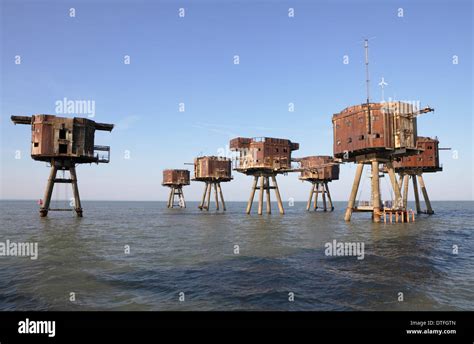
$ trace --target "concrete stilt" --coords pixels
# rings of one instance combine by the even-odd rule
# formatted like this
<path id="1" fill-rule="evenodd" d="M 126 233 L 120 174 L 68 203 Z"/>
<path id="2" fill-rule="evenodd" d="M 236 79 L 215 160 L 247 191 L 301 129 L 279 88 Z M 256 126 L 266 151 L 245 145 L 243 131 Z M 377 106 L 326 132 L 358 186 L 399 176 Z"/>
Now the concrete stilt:
<path id="1" fill-rule="evenodd" d="M 206 183 L 208 184 L 207 191 L 207 196 L 206 205 L 205 207 L 206 211 L 209 211 L 210 205 L 210 200 L 212 187 L 211 183 Z"/>
<path id="2" fill-rule="evenodd" d="M 186 208 L 186 204 L 184 196 L 183 189 L 181 185 L 175 185 L 177 186 L 173 186 L 173 196 L 171 204 L 171 208 L 175 207 L 174 206 L 174 200 L 177 195 L 178 197 L 178 206 L 182 208 Z"/>
<path id="3" fill-rule="evenodd" d="M 379 162 L 377 161 L 372 161 L 371 165 L 372 165 L 372 184 L 373 206 L 373 218 L 376 223 L 380 222 L 380 209 L 381 199 L 380 194 L 379 171 Z"/>
<path id="4" fill-rule="evenodd" d="M 271 176 L 273 184 L 274 185 L 270 185 L 270 176 L 263 174 L 254 175 L 254 180 L 251 191 L 250 197 L 248 201 L 247 206 L 246 213 L 250 214 L 256 190 L 259 190 L 258 203 L 258 214 L 261 215 L 263 214 L 264 199 L 264 194 L 266 194 L 266 210 L 267 214 L 271 214 L 271 196 L 270 191 L 271 189 L 275 190 L 275 194 L 277 199 L 279 209 L 281 214 L 284 214 L 284 212 L 278 187 L 275 176 Z"/>
<path id="5" fill-rule="evenodd" d="M 325 183 L 321 183 L 320 185 L 322 194 L 323 204 L 323 209 L 326 213 L 327 209 L 326 194 Z"/>
<path id="6" fill-rule="evenodd" d="M 174 187 L 172 187 L 171 190 L 172 194 L 171 201 L 171 208 L 175 207 L 174 206 L 175 196 L 176 191 Z"/>
<path id="7" fill-rule="evenodd" d="M 259 197 L 258 210 L 258 214 L 261 215 L 262 215 L 263 211 L 263 203 L 264 185 L 264 176 L 260 176 L 260 190 Z"/>
<path id="8" fill-rule="evenodd" d="M 214 185 L 215 200 L 216 204 L 216 210 L 219 210 L 219 195 L 217 187 L 217 183 L 213 183 Z"/>
<path id="9" fill-rule="evenodd" d="M 395 204 L 396 208 L 400 208 L 403 207 L 402 197 L 401 195 L 400 186 L 397 180 L 395 172 L 393 166 L 391 162 L 387 162 L 386 165 L 392 186 L 395 196 Z"/>
<path id="10" fill-rule="evenodd" d="M 271 214 L 271 201 L 270 190 L 270 186 L 269 177 L 265 177 L 265 186 L 266 192 L 267 210 L 267 214 Z"/>
<path id="11" fill-rule="evenodd" d="M 222 207 L 224 211 L 226 211 L 226 207 L 223 195 L 222 189 L 220 183 L 217 183 L 217 185 L 221 199 L 222 203 Z"/>
<path id="12" fill-rule="evenodd" d="M 205 186 L 201 202 L 199 206 L 199 209 L 202 210 L 204 208 L 205 204 L 206 197 L 208 186 L 209 188 L 209 184 L 206 181 Z"/>
<path id="13" fill-rule="evenodd" d="M 318 181 L 315 185 L 315 197 L 314 204 L 313 208 L 315 212 L 318 208 L 319 189 L 319 185 Z"/>
<path id="14" fill-rule="evenodd" d="M 362 163 L 358 163 L 354 180 L 348 205 L 345 214 L 345 221 L 350 221 L 354 207 L 357 194 L 360 183 L 361 177 L 363 170 L 364 165 Z"/>
<path id="15" fill-rule="evenodd" d="M 226 207 L 221 186 L 219 180 L 205 180 L 205 186 L 200 205 L 198 207 L 199 209 L 209 211 L 210 209 L 212 189 L 214 189 L 214 197 L 216 206 L 216 210 L 220 210 L 222 205 L 223 211 L 226 211 Z M 220 196 L 220 201 L 219 199 Z"/>
<path id="16" fill-rule="evenodd" d="M 172 199 L 173 189 L 171 186 L 170 189 L 168 200 L 167 207 L 170 208 L 172 207 Z"/>
<path id="17" fill-rule="evenodd" d="M 315 184 L 313 181 L 311 184 L 310 194 L 309 192 L 309 198 L 307 204 L 306 210 L 309 211 L 311 206 L 311 204 L 313 197 L 314 192 Z"/>
<path id="18" fill-rule="evenodd" d="M 52 163 L 47 185 L 44 196 L 43 204 L 41 208 L 40 209 L 40 216 L 42 217 L 46 217 L 48 213 L 50 205 L 51 198 L 54 186 L 54 182 L 56 177 L 57 171 L 58 170 L 54 163 Z"/>
<path id="19" fill-rule="evenodd" d="M 40 209 L 40 216 L 43 217 L 47 216 L 48 212 L 53 210 L 60 211 L 66 211 L 73 210 L 69 208 L 61 209 L 51 209 L 50 207 L 51 199 L 55 183 L 70 183 L 72 188 L 74 199 L 74 210 L 77 216 L 82 218 L 83 212 L 79 192 L 77 176 L 75 167 L 73 163 L 66 162 L 62 161 L 52 161 L 50 173 L 44 197 L 43 205 Z M 57 179 L 57 173 L 60 168 L 64 171 L 68 170 L 70 175 L 70 179 L 61 178 Z"/>
<path id="20" fill-rule="evenodd" d="M 404 174 L 400 173 L 398 175 L 398 187 L 400 190 L 401 192 L 403 189 L 403 184 L 402 186 L 403 181 L 403 178 Z M 402 197 L 403 197 L 403 193 L 402 192 Z"/>
<path id="21" fill-rule="evenodd" d="M 407 207 L 408 194 L 409 184 L 409 178 L 410 178 L 408 174 L 404 174 L 406 175 L 403 175 L 403 206 L 405 210 Z"/>
<path id="22" fill-rule="evenodd" d="M 281 197 L 279 191 L 278 185 L 276 179 L 275 175 L 271 176 L 273 183 L 273 185 L 275 192 L 277 200 L 280 213 L 280 214 L 284 214 L 284 210 Z"/>
<path id="23" fill-rule="evenodd" d="M 330 207 L 330 210 L 333 211 L 334 211 L 334 208 L 332 200 L 329 189 L 328 184 L 329 183 L 325 182 L 325 186 L 326 190 L 329 203 Z"/>
<path id="24" fill-rule="evenodd" d="M 333 203 L 331 198 L 327 181 L 322 180 L 318 181 L 314 180 L 310 180 L 311 182 L 311 187 L 309 196 L 306 209 L 310 210 L 312 201 L 313 203 L 313 208 L 315 212 L 318 208 L 318 201 L 319 195 L 320 193 L 322 198 L 323 204 L 323 210 L 327 212 L 328 208 L 333 212 L 334 208 Z M 314 196 L 314 202 L 313 199 L 313 194 Z M 329 208 L 328 206 L 329 203 Z"/>
<path id="25" fill-rule="evenodd" d="M 77 176 L 75 168 L 75 166 L 74 165 L 69 168 L 71 182 L 74 196 L 74 206 L 76 213 L 78 217 L 82 217 L 83 210 L 82 210 L 77 180 Z"/>
<path id="26" fill-rule="evenodd" d="M 417 214 L 423 213 L 422 212 L 420 204 L 419 194 L 417 182 L 415 174 L 411 176 L 412 179 L 414 191 L 415 201 L 416 208 Z"/>
<path id="27" fill-rule="evenodd" d="M 255 193 L 257 186 L 258 180 L 258 176 L 254 176 L 254 180 L 253 185 L 251 190 L 251 194 L 247 205 L 246 213 L 249 214 L 250 214 L 254 198 Z"/>
<path id="28" fill-rule="evenodd" d="M 429 214 L 434 214 L 434 212 L 432 208 L 424 182 L 423 178 L 421 174 L 418 175 L 418 180 L 420 185 L 427 209 L 426 213 Z"/>
<path id="29" fill-rule="evenodd" d="M 183 208 L 186 208 L 186 204 L 184 195 L 183 190 L 183 189 L 180 185 L 180 196 L 181 202 L 180 206 Z"/>

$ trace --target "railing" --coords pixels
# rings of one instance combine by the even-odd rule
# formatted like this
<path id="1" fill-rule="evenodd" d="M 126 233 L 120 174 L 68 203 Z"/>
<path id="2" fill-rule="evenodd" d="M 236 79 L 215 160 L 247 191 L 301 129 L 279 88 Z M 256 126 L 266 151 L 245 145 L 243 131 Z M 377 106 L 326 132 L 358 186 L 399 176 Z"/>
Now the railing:
<path id="1" fill-rule="evenodd" d="M 109 163 L 110 161 L 110 146 L 104 146 L 94 145 L 94 155 L 95 155 L 97 159 L 97 163 Z M 106 152 L 106 154 L 99 155 L 98 151 L 99 152 Z M 97 154 L 96 152 L 97 150 Z"/>
<path id="2" fill-rule="evenodd" d="M 358 207 L 368 207 L 373 206 L 373 205 L 372 201 L 360 200 L 358 202 Z"/>
<path id="3" fill-rule="evenodd" d="M 253 140 L 255 142 L 265 142 L 265 137 L 254 137 Z"/>

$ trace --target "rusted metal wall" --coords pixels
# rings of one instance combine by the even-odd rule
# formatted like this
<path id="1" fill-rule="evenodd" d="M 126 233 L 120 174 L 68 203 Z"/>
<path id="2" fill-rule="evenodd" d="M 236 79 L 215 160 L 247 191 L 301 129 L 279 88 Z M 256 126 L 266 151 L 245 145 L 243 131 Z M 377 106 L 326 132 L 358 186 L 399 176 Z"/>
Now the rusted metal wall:
<path id="1" fill-rule="evenodd" d="M 54 156 L 72 156 L 77 157 L 78 155 L 73 152 L 73 146 L 74 118 L 64 118 L 51 115 L 34 115 L 33 120 L 32 129 L 33 133 L 32 138 L 32 153 L 33 158 L 49 157 Z M 61 130 L 64 136 L 59 135 Z"/>
<path id="2" fill-rule="evenodd" d="M 232 179 L 231 160 L 227 158 L 223 157 L 211 156 L 204 156 L 195 158 L 194 163 L 194 179 L 199 180 L 213 180 L 228 181 Z"/>
<path id="3" fill-rule="evenodd" d="M 253 139 L 249 138 L 238 137 L 233 139 L 230 142 L 230 149 L 232 150 L 236 150 L 240 149 L 249 148 L 252 141 L 252 140 Z"/>
<path id="4" fill-rule="evenodd" d="M 79 156 L 93 156 L 94 152 L 94 144 L 95 126 L 93 121 L 87 119 L 81 118 L 74 118 L 73 135 L 73 146 L 72 148 L 73 154 L 77 154 Z"/>
<path id="5" fill-rule="evenodd" d="M 338 158 L 345 158 L 365 154 L 397 149 L 416 149 L 416 116 L 413 114 L 415 110 L 411 104 L 399 102 L 387 102 L 385 103 L 379 103 L 363 104 L 349 107 L 337 114 L 333 115 L 334 151 L 334 156 Z"/>
<path id="6" fill-rule="evenodd" d="M 417 137 L 417 146 L 422 152 L 416 155 L 401 158 L 400 160 L 394 162 L 395 171 L 400 172 L 406 169 L 420 169 L 425 172 L 434 171 L 440 171 L 441 169 L 439 158 L 439 142 L 437 138 L 421 137 Z"/>
<path id="7" fill-rule="evenodd" d="M 190 172 L 189 170 L 177 169 L 169 169 L 163 171 L 163 180 L 162 185 L 176 186 L 189 185 L 190 183 Z"/>
<path id="8" fill-rule="evenodd" d="M 263 137 L 265 138 L 236 138 L 230 141 L 230 150 L 239 152 L 239 155 L 236 161 L 236 169 L 248 170 L 253 169 L 263 169 L 280 170 L 291 169 L 291 152 L 295 150 L 299 149 L 299 144 L 286 139 L 272 138 Z"/>
<path id="9" fill-rule="evenodd" d="M 299 159 L 301 167 L 304 171 L 301 171 L 300 179 L 305 180 L 319 180 L 324 181 L 339 180 L 339 164 L 335 163 L 332 156 L 310 156 Z"/>
<path id="10" fill-rule="evenodd" d="M 94 140 L 95 130 L 105 130 L 110 131 L 114 128 L 112 124 L 98 123 L 85 118 L 71 118 L 59 117 L 52 115 L 41 114 L 29 117 L 23 116 L 12 116 L 12 121 L 16 124 L 31 124 L 32 133 L 31 152 L 32 158 L 36 160 L 47 161 L 53 158 L 58 159 L 72 159 L 79 163 L 94 162 L 98 160 L 94 154 Z"/>
<path id="11" fill-rule="evenodd" d="M 32 125 L 32 147 L 31 154 L 32 156 L 47 155 L 54 155 L 54 143 L 53 145 L 54 137 L 54 130 L 52 122 L 48 122 L 39 116 L 34 116 L 34 121 Z"/>

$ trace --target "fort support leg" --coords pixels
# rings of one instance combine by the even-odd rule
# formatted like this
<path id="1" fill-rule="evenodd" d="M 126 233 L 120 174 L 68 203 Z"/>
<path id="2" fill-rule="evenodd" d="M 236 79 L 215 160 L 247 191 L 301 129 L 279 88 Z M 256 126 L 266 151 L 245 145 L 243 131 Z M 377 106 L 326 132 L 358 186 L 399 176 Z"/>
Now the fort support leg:
<path id="1" fill-rule="evenodd" d="M 329 183 L 325 182 L 325 186 L 329 202 L 330 206 L 331 209 L 329 210 L 333 211 L 334 209 L 333 203 L 331 197 L 329 189 L 328 184 Z"/>
<path id="2" fill-rule="evenodd" d="M 177 187 L 175 187 L 174 190 L 174 199 L 178 199 L 177 200 L 176 206 L 178 207 L 181 207 L 181 201 L 180 203 L 181 198 L 180 189 Z M 173 208 L 175 204 L 174 203 L 176 202 L 173 202 Z"/>
<path id="3" fill-rule="evenodd" d="M 413 184 L 415 201 L 416 208 L 417 214 L 420 214 L 422 212 L 421 209 L 419 197 L 419 193 L 418 188 L 416 177 L 415 175 L 411 175 L 412 180 Z"/>
<path id="4" fill-rule="evenodd" d="M 176 196 L 178 198 L 178 202 L 177 206 L 179 207 L 179 200 L 180 196 L 179 194 L 179 190 L 175 185 L 173 188 L 173 209 L 175 205 Z"/>
<path id="5" fill-rule="evenodd" d="M 314 187 L 315 187 L 315 192 L 314 207 L 314 211 L 316 211 L 318 207 L 319 188 L 319 183 L 316 183 Z"/>
<path id="6" fill-rule="evenodd" d="M 221 199 L 222 203 L 223 211 L 226 211 L 226 207 L 223 195 L 222 189 L 220 183 L 217 183 L 217 185 Z"/>
<path id="7" fill-rule="evenodd" d="M 403 175 L 403 206 L 406 211 L 407 208 L 408 190 L 409 188 L 409 175 L 405 174 L 407 175 Z"/>
<path id="8" fill-rule="evenodd" d="M 175 187 L 173 185 L 172 190 L 171 204 L 171 208 L 174 208 L 175 199 L 176 191 Z"/>
<path id="9" fill-rule="evenodd" d="M 398 179 L 399 183 L 402 196 L 403 199 L 403 192 L 402 188 L 403 184 L 402 184 L 404 180 L 404 174 L 400 173 L 398 175 Z"/>
<path id="10" fill-rule="evenodd" d="M 398 183 L 394 170 L 393 166 L 391 162 L 387 162 L 386 165 L 390 179 L 395 196 L 395 200 L 396 208 L 400 208 L 403 207 L 402 199 L 400 190 L 400 186 Z"/>
<path id="11" fill-rule="evenodd" d="M 250 214 L 252 206 L 255 193 L 257 186 L 258 180 L 258 176 L 254 176 L 254 180 L 253 185 L 251 190 L 251 194 L 247 205 L 246 213 L 249 214 Z"/>
<path id="12" fill-rule="evenodd" d="M 168 199 L 168 202 L 167 207 L 170 208 L 171 208 L 172 204 L 172 203 L 173 188 L 171 185 Z"/>
<path id="13" fill-rule="evenodd" d="M 280 213 L 280 214 L 284 214 L 284 211 L 282 203 L 281 196 L 279 192 L 278 183 L 277 185 L 276 177 L 274 176 L 270 177 L 272 178 L 273 184 L 276 196 L 279 209 Z"/>
<path id="14" fill-rule="evenodd" d="M 266 192 L 267 210 L 267 214 L 271 214 L 271 203 L 270 188 L 270 184 L 269 177 L 265 177 L 265 186 Z"/>
<path id="15" fill-rule="evenodd" d="M 376 223 L 380 222 L 380 194 L 379 173 L 379 162 L 377 161 L 372 161 L 372 183 L 373 205 L 373 218 Z"/>
<path id="16" fill-rule="evenodd" d="M 326 213 L 327 209 L 326 196 L 326 192 L 325 183 L 321 183 L 322 196 L 323 202 L 323 209 Z"/>
<path id="17" fill-rule="evenodd" d="M 424 182 L 422 175 L 418 175 L 418 179 L 422 192 L 425 202 L 427 209 L 427 214 L 434 214 L 434 212 L 432 209 L 431 205 L 426 188 Z"/>
<path id="18" fill-rule="evenodd" d="M 360 162 L 357 166 L 356 173 L 353 184 L 348 204 L 345 214 L 345 221 L 349 221 L 351 220 L 351 216 L 354 208 L 356 198 L 362 174 L 364 165 Z"/>
<path id="19" fill-rule="evenodd" d="M 307 204 L 307 208 L 306 206 L 307 211 L 309 211 L 311 206 L 311 204 L 313 197 L 315 184 L 313 183 L 311 183 L 311 187 L 309 195 L 309 198 Z"/>
<path id="20" fill-rule="evenodd" d="M 184 195 L 183 190 L 182 186 L 181 188 L 180 186 L 180 194 L 181 204 L 180 204 L 182 208 L 186 208 L 186 204 Z"/>
<path id="21" fill-rule="evenodd" d="M 82 209 L 81 204 L 78 187 L 76 169 L 75 171 L 75 166 L 71 166 L 69 170 L 71 178 L 72 187 L 74 196 L 75 208 L 76 213 L 78 217 L 82 217 L 83 210 Z"/>
<path id="22" fill-rule="evenodd" d="M 262 215 L 263 211 L 263 202 L 264 184 L 265 178 L 264 176 L 260 176 L 260 191 L 259 196 L 258 211 L 258 215 Z"/>
<path id="23" fill-rule="evenodd" d="M 216 206 L 216 210 L 219 210 L 219 196 L 217 187 L 217 183 L 213 183 L 214 185 L 215 198 Z"/>
<path id="24" fill-rule="evenodd" d="M 204 208 L 206 196 L 207 192 L 208 184 L 206 181 L 204 191 L 203 193 L 202 200 L 199 206 L 199 209 L 202 210 Z"/>
<path id="25" fill-rule="evenodd" d="M 205 208 L 208 212 L 209 211 L 210 205 L 210 199 L 211 195 L 212 187 L 211 183 L 206 183 L 208 184 L 207 191 L 208 189 L 207 194 L 207 200 Z"/>
<path id="26" fill-rule="evenodd" d="M 173 201 L 171 203 L 171 208 L 174 208 L 175 200 L 176 200 L 176 196 L 178 196 L 178 207 L 179 205 L 179 193 L 178 189 L 174 186 L 173 187 Z"/>
<path id="27" fill-rule="evenodd" d="M 57 167 L 52 164 L 48 181 L 44 196 L 43 205 L 40 209 L 40 216 L 42 217 L 46 217 L 48 213 L 49 208 L 52 194 L 54 186 L 54 181 L 56 177 L 57 171 Z"/>

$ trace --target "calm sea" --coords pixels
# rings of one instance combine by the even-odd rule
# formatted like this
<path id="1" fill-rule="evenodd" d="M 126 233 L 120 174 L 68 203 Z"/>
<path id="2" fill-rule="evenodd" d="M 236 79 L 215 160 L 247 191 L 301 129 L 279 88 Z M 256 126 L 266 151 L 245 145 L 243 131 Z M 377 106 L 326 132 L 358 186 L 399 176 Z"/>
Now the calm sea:
<path id="1" fill-rule="evenodd" d="M 336 202 L 334 213 L 306 212 L 304 202 L 286 206 L 286 215 L 280 216 L 273 205 L 274 214 L 261 216 L 244 214 L 245 203 L 229 202 L 227 212 L 199 212 L 196 203 L 188 202 L 188 209 L 167 209 L 164 202 L 83 202 L 84 218 L 76 218 L 71 212 L 52 212 L 48 218 L 39 218 L 37 204 L 33 201 L 0 201 L 0 242 L 38 242 L 38 259 L 7 256 L 0 257 L 0 310 L 474 310 L 474 202 L 433 202 L 435 216 L 419 215 L 414 224 L 372 224 L 368 214 L 354 214 L 352 223 L 343 222 L 343 213 L 346 203 Z M 325 256 L 325 243 L 334 241 L 364 243 L 364 260 L 351 256 Z M 458 253 L 453 254 L 453 245 L 457 245 Z M 128 245 L 130 254 L 124 253 Z"/>

